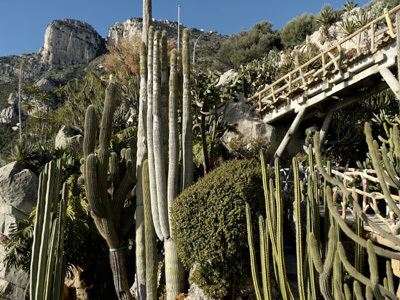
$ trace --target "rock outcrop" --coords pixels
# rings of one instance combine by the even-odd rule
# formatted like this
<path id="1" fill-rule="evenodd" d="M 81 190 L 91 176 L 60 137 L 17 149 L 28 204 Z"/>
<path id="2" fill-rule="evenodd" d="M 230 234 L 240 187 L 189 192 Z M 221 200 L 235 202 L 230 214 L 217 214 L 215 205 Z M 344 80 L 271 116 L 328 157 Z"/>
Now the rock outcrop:
<path id="1" fill-rule="evenodd" d="M 32 171 L 25 169 L 17 162 L 13 162 L 1 168 L 0 169 L 0 232 L 5 235 L 9 235 L 9 227 L 18 220 L 26 218 L 30 213 L 33 207 L 36 206 L 38 183 L 38 177 Z M 24 294 L 26 286 L 28 282 L 28 274 L 22 270 L 14 268 L 6 269 L 4 264 L 0 263 L 0 285 L 7 296 L 11 299 L 24 299 Z M 0 245 L 0 262 L 4 255 L 4 247 Z"/>
<path id="2" fill-rule="evenodd" d="M 96 57 L 105 51 L 105 46 L 104 39 L 94 30 L 92 26 L 82 21 L 67 19 L 57 20 L 50 23 L 46 29 L 44 45 L 39 53 L 44 61 L 50 64 L 61 65 L 83 64 L 88 63 Z"/>
<path id="3" fill-rule="evenodd" d="M 62 149 L 67 147 L 71 147 L 75 149 L 79 149 L 82 148 L 83 144 L 83 136 L 80 134 L 76 134 L 76 132 L 68 126 L 64 125 L 58 132 L 55 139 L 55 149 Z"/>
<path id="4" fill-rule="evenodd" d="M 239 94 L 236 101 L 230 100 L 226 109 L 222 117 L 227 124 L 236 124 L 236 132 L 230 131 L 226 131 L 221 138 L 222 144 L 230 151 L 230 145 L 232 140 L 242 138 L 244 143 L 250 145 L 253 140 L 260 138 L 264 139 L 264 145 L 267 151 L 267 155 L 271 155 L 276 150 L 279 145 L 279 142 L 284 133 L 277 129 L 276 127 L 263 123 L 261 119 L 257 116 L 256 112 L 252 111 L 245 101 L 244 94 Z M 221 86 L 227 83 L 232 76 L 238 76 L 233 70 L 229 70 L 221 76 L 217 86 Z"/>

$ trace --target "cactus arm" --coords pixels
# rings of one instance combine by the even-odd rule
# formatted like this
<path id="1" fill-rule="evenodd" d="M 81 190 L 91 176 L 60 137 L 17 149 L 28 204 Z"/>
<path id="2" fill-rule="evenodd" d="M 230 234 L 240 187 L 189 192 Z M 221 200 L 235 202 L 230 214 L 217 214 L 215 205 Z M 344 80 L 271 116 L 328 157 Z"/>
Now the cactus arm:
<path id="1" fill-rule="evenodd" d="M 361 208 L 357 201 L 354 201 L 351 192 L 348 191 L 341 182 L 333 178 L 327 174 L 323 166 L 321 156 L 320 148 L 318 142 L 319 134 L 317 131 L 314 136 L 314 145 L 316 162 L 318 166 L 319 171 L 322 175 L 330 184 L 338 186 L 342 192 L 346 197 L 352 204 L 354 210 L 359 217 L 368 225 L 372 228 L 379 234 L 383 237 L 387 239 L 395 244 L 400 244 L 400 239 L 387 232 L 371 220 L 363 213 Z M 328 207 L 330 212 L 337 222 L 340 227 L 345 231 L 348 236 L 359 244 L 366 248 L 366 242 L 361 238 L 355 238 L 356 235 L 354 233 L 347 225 L 343 220 L 337 220 L 337 211 L 333 204 L 328 202 Z M 381 248 L 378 251 L 377 246 L 373 246 L 377 254 L 387 257 L 386 255 L 390 255 L 388 251 Z M 381 253 L 387 253 L 384 255 Z M 389 203 L 391 201 L 388 199 Z M 386 192 L 387 190 L 385 186 Z"/>
<path id="2" fill-rule="evenodd" d="M 96 170 L 97 166 L 97 158 L 93 153 L 87 156 L 85 163 L 85 176 L 86 196 L 92 212 L 97 218 L 102 218 L 106 217 L 106 211 L 104 207 L 101 202 L 100 188 L 99 186 L 97 174 Z"/>
<path id="3" fill-rule="evenodd" d="M 335 220 L 339 226 L 347 236 L 355 242 L 362 246 L 363 248 L 367 248 L 367 242 L 362 238 L 356 235 L 348 226 L 338 213 L 335 206 L 333 205 L 331 188 L 328 186 L 326 189 L 327 197 L 328 197 L 327 201 L 328 207 L 332 216 Z M 400 253 L 384 249 L 375 245 L 374 246 L 374 250 L 378 255 L 383 256 L 389 258 L 396 259 L 400 260 Z"/>
<path id="4" fill-rule="evenodd" d="M 357 271 L 351 264 L 348 260 L 346 256 L 344 248 L 341 242 L 338 242 L 337 247 L 340 258 L 346 270 L 349 274 L 349 275 L 353 277 L 357 280 L 365 285 L 370 287 L 377 298 L 377 295 L 382 294 L 390 299 L 394 300 L 398 298 L 392 293 L 388 290 L 386 289 L 382 286 L 376 283 L 376 288 L 379 292 L 379 294 L 377 294 L 372 290 L 374 290 L 372 286 L 371 285 L 371 280 L 366 277 Z M 368 248 L 373 249 L 371 246 Z"/>
<path id="5" fill-rule="evenodd" d="M 83 144 L 83 149 L 84 157 L 87 157 L 89 154 L 94 153 L 95 147 L 96 137 L 96 133 L 98 125 L 97 122 L 97 118 L 95 110 L 95 108 L 93 105 L 89 105 L 86 111 L 85 118 L 85 132 Z"/>
<path id="6" fill-rule="evenodd" d="M 366 288 L 366 299 L 369 300 L 373 300 L 374 298 L 374 294 L 372 289 L 371 286 L 367 285 Z"/>
<path id="7" fill-rule="evenodd" d="M 299 292 L 300 300 L 306 300 L 305 293 L 305 289 L 306 285 L 305 283 L 304 256 L 304 244 L 302 227 L 301 214 L 301 201 L 300 192 L 299 171 L 298 160 L 294 157 L 292 161 L 293 167 L 294 194 L 295 198 L 294 204 L 295 212 L 296 239 L 296 245 L 297 267 L 298 290 Z"/>
<path id="8" fill-rule="evenodd" d="M 115 226 L 118 230 L 120 227 L 120 220 L 121 214 L 127 194 L 132 188 L 135 182 L 135 178 L 132 177 L 132 172 L 127 171 L 116 192 L 115 193 L 113 203 L 114 204 L 113 209 L 113 214 L 115 217 Z M 134 169 L 132 161 L 128 161 L 127 165 L 127 169 L 130 170 Z"/>
<path id="9" fill-rule="evenodd" d="M 157 300 L 157 271 L 158 267 L 157 262 L 157 251 L 156 236 L 153 222 L 152 217 L 151 209 L 150 190 L 149 184 L 148 163 L 147 159 L 143 164 L 142 176 L 143 194 L 144 217 L 145 223 L 145 236 L 146 244 L 145 248 L 146 256 L 146 290 L 147 300 Z"/>
<path id="10" fill-rule="evenodd" d="M 161 230 L 159 213 L 158 208 L 157 196 L 155 172 L 154 157 L 153 134 L 153 67 L 154 29 L 151 25 L 149 29 L 148 46 L 147 73 L 148 77 L 147 82 L 147 116 L 146 120 L 147 128 L 147 143 L 148 155 L 149 173 L 150 183 L 151 205 L 154 225 L 157 237 L 162 241 L 163 239 L 163 234 Z"/>
<path id="11" fill-rule="evenodd" d="M 260 257 L 261 261 L 262 281 L 263 286 L 264 300 L 268 300 L 272 299 L 271 284 L 271 279 L 270 272 L 271 274 L 270 259 L 270 249 L 269 238 L 267 233 L 268 229 L 265 222 L 261 214 L 259 217 L 260 247 Z"/>
<path id="12" fill-rule="evenodd" d="M 374 168 L 376 171 L 378 179 L 379 179 L 380 185 L 385 196 L 386 201 L 387 201 L 393 210 L 394 213 L 398 216 L 400 216 L 400 210 L 392 198 L 390 193 L 385 183 L 384 174 L 383 176 L 384 171 L 380 162 L 380 155 L 379 155 L 377 142 L 373 140 L 371 129 L 370 125 L 366 121 L 365 126 L 365 131 L 366 139 L 368 146 L 369 152 L 371 156 Z M 400 239 L 399 241 L 396 243 L 400 243 Z"/>
<path id="13" fill-rule="evenodd" d="M 384 300 L 384 298 L 381 293 L 379 287 L 379 277 L 378 266 L 377 257 L 375 252 L 373 248 L 372 240 L 368 240 L 367 242 L 367 246 L 368 260 L 370 271 L 370 277 L 371 287 L 374 293 L 376 299 L 380 300 Z M 385 289 L 386 290 L 390 292 L 389 290 Z"/>
<path id="14" fill-rule="evenodd" d="M 115 188 L 119 186 L 121 182 L 119 168 L 119 160 L 117 154 L 114 152 L 112 152 L 110 156 L 110 172 L 112 183 L 112 190 L 110 193 L 110 194 L 114 194 L 115 190 Z M 121 154 L 122 156 L 122 152 L 121 150 Z"/>
<path id="15" fill-rule="evenodd" d="M 35 298 L 39 300 L 44 294 L 44 280 L 46 272 L 46 256 L 48 247 L 50 232 L 50 225 L 51 223 L 50 216 L 52 209 L 52 199 L 54 190 L 53 187 L 53 181 L 55 176 L 56 168 L 55 162 L 51 161 L 49 165 L 48 173 L 48 179 L 46 183 L 46 204 L 44 212 L 43 225 L 41 235 L 41 240 L 39 254 L 39 259 L 37 271 L 37 276 L 38 280 L 35 292 Z"/>
<path id="16" fill-rule="evenodd" d="M 400 189 L 400 183 L 398 179 L 396 177 L 396 172 L 395 172 L 393 164 L 389 162 L 388 155 L 388 150 L 384 145 L 380 147 L 382 154 L 382 161 L 386 172 L 382 172 L 386 182 L 393 187 Z"/>
<path id="17" fill-rule="evenodd" d="M 50 235 L 49 246 L 47 256 L 47 263 L 45 276 L 44 281 L 45 282 L 44 297 L 43 299 L 49 300 L 51 299 L 52 285 L 52 280 L 53 270 L 55 262 L 55 253 L 57 249 L 57 245 L 59 233 L 57 229 L 58 229 L 59 223 L 59 218 L 55 218 L 52 223 L 52 225 L 50 231 Z"/>
<path id="18" fill-rule="evenodd" d="M 44 215 L 44 204 L 45 199 L 46 187 L 45 182 L 47 182 L 47 177 L 48 169 L 49 165 L 47 164 L 45 168 L 45 172 L 42 172 L 39 177 L 38 199 L 37 204 L 35 221 L 34 230 L 33 236 L 34 236 L 32 248 L 31 260 L 30 267 L 31 270 L 38 270 L 38 263 L 39 251 L 41 242 L 41 238 L 40 234 L 42 230 L 42 227 Z M 32 300 L 35 299 L 35 289 L 37 282 L 37 272 L 31 272 L 30 279 L 30 293 Z"/>
<path id="19" fill-rule="evenodd" d="M 395 294 L 395 291 L 393 279 L 393 271 L 391 267 L 390 261 L 386 261 L 386 273 L 388 285 L 388 290 L 394 294 Z"/>
<path id="20" fill-rule="evenodd" d="M 248 241 L 250 257 L 251 266 L 251 270 L 253 281 L 253 283 L 257 299 L 258 300 L 262 300 L 260 288 L 256 263 L 256 256 L 253 239 L 252 227 L 251 216 L 250 207 L 248 203 L 246 203 L 246 215 L 247 229 Z M 261 257 L 261 261 L 265 258 Z M 266 292 L 264 289 L 264 293 Z"/>
<path id="21" fill-rule="evenodd" d="M 190 61 L 189 38 L 189 33 L 187 27 L 183 31 L 182 42 L 183 40 L 182 51 L 182 59 L 183 77 L 182 120 L 182 168 L 183 166 L 182 175 L 183 181 L 182 186 L 182 190 L 186 189 L 189 186 L 193 183 L 193 161 L 192 138 L 192 128 L 193 124 L 191 110 L 190 87 Z"/>
<path id="22" fill-rule="evenodd" d="M 64 256 L 64 243 L 66 220 L 66 214 L 68 203 L 68 197 L 69 187 L 67 183 L 63 184 L 61 195 L 62 194 L 60 205 L 59 214 L 59 219 L 60 219 L 58 231 L 59 233 L 58 244 L 58 248 L 56 260 L 56 270 L 54 278 L 54 284 L 53 299 L 60 299 L 63 290 L 65 273 L 64 264 L 65 261 Z"/>
<path id="23" fill-rule="evenodd" d="M 364 300 L 364 296 L 363 296 L 361 287 L 358 281 L 356 280 L 354 280 L 353 285 L 353 292 L 355 296 L 355 299 L 358 300 Z"/>
<path id="24" fill-rule="evenodd" d="M 168 139 L 169 135 L 168 130 L 169 129 L 166 125 L 168 122 L 169 108 L 168 110 L 169 98 L 169 94 L 168 89 L 169 91 L 168 72 L 168 60 L 167 37 L 167 33 L 165 30 L 162 32 L 161 45 L 161 120 L 161 124 L 166 124 L 162 127 L 163 131 L 162 133 L 163 141 L 163 145 L 165 161 L 165 170 L 167 170 L 168 160 Z"/>
<path id="25" fill-rule="evenodd" d="M 343 288 L 344 286 L 344 290 L 345 298 L 347 300 L 352 300 L 353 298 L 352 294 L 349 287 L 347 283 L 344 283 Z"/>
<path id="26" fill-rule="evenodd" d="M 169 142 L 168 153 L 169 151 L 168 177 L 167 196 L 168 204 L 168 208 L 170 208 L 174 199 L 178 193 L 179 173 L 178 169 L 179 153 L 179 144 L 177 120 L 177 89 L 178 85 L 177 76 L 177 53 L 174 48 L 171 53 L 170 73 L 169 102 Z"/>
<path id="27" fill-rule="evenodd" d="M 157 30 L 154 34 L 154 43 L 153 66 L 153 144 L 155 173 L 157 197 L 158 209 L 161 231 L 164 239 L 168 239 L 170 235 L 170 231 L 168 219 L 168 207 L 166 191 L 166 180 L 165 161 L 163 143 L 161 111 L 161 93 L 160 89 L 161 83 L 160 51 L 159 50 L 160 47 L 158 38 L 159 34 Z"/>

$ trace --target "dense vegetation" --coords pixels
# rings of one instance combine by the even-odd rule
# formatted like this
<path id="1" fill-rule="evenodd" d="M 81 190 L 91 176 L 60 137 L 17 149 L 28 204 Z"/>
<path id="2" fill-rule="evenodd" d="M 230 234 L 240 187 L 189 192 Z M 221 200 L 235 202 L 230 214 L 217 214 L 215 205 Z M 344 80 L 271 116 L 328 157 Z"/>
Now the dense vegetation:
<path id="1" fill-rule="evenodd" d="M 260 211 L 262 207 L 262 192 L 261 169 L 258 161 L 254 160 L 229 161 L 197 181 L 198 182 L 187 189 L 178 196 L 171 207 L 171 220 L 174 237 L 180 257 L 187 268 L 196 267 L 191 279 L 195 282 L 210 296 L 220 299 L 227 295 L 233 286 L 239 283 L 239 279 L 248 272 L 247 265 L 248 260 L 245 211 L 245 204 L 249 203 Z"/>
<path id="2" fill-rule="evenodd" d="M 219 140 L 224 132 L 235 129 L 235 124 L 227 124 L 221 120 L 227 103 L 242 92 L 248 97 L 296 67 L 296 63 L 290 55 L 296 51 L 295 47 L 304 45 L 307 35 L 320 28 L 329 37 L 328 26 L 337 20 L 342 11 L 335 11 L 326 4 L 318 15 L 304 14 L 290 21 L 280 30 L 274 30 L 268 21 L 261 22 L 249 30 L 244 30 L 230 37 L 220 45 L 216 41 L 213 48 L 197 48 L 196 63 L 190 69 L 192 107 L 188 107 L 194 117 L 192 146 L 195 183 L 180 194 L 173 203 L 171 210 L 171 222 L 173 233 L 166 238 L 158 236 L 159 240 L 174 239 L 180 258 L 187 269 L 194 268 L 190 280 L 198 284 L 207 295 L 222 299 L 235 296 L 234 290 L 244 277 L 249 276 L 249 262 L 247 242 L 245 204 L 251 204 L 255 223 L 257 214 L 264 213 L 261 169 L 259 161 L 240 159 L 257 157 L 265 145 L 262 140 L 245 141 L 242 135 L 231 143 L 231 153 L 225 150 Z M 116 113 L 108 124 L 110 139 L 101 145 L 99 134 L 93 133 L 90 155 L 85 154 L 85 158 L 102 153 L 112 156 L 114 165 L 118 162 L 119 167 L 100 173 L 110 199 L 119 196 L 117 187 L 127 172 L 127 178 L 137 171 L 128 172 L 132 166 L 134 154 L 127 160 L 126 155 L 128 146 L 135 148 L 133 140 L 139 138 L 140 102 L 144 74 L 140 74 L 144 50 L 140 38 L 109 48 L 109 53 L 86 65 L 64 67 L 54 66 L 47 78 L 60 87 L 51 92 L 30 84 L 24 87 L 24 93 L 34 101 L 23 102 L 24 108 L 31 115 L 22 121 L 22 141 L 17 141 L 18 130 L 13 130 L 11 124 L 0 124 L 0 152 L 6 161 L 17 161 L 38 175 L 48 161 L 59 158 L 64 160 L 64 181 L 68 181 L 71 187 L 67 215 L 65 252 L 70 271 L 81 267 L 90 299 L 106 295 L 110 299 L 117 297 L 110 285 L 111 270 L 106 256 L 110 253 L 107 245 L 116 252 L 127 249 L 128 270 L 133 269 L 134 253 L 144 242 L 138 232 L 142 222 L 140 198 L 136 198 L 137 204 L 133 205 L 136 191 L 130 191 L 128 202 L 124 197 L 121 208 L 112 204 L 109 210 L 126 212 L 123 216 L 104 217 L 107 213 L 96 211 L 93 201 L 89 206 L 84 184 L 85 166 L 80 163 L 83 154 L 81 145 L 72 145 L 54 150 L 54 138 L 61 126 L 67 124 L 73 133 L 85 135 L 85 111 L 90 105 L 93 121 L 91 127 L 100 128 L 100 117 L 104 107 L 106 86 L 110 83 L 109 74 L 118 83 L 115 87 Z M 322 147 L 323 159 L 338 165 L 372 167 L 364 136 L 364 122 L 370 122 L 374 136 L 389 134 L 388 126 L 397 123 L 398 104 L 394 95 L 386 90 L 335 114 L 328 134 Z M 7 263 L 29 269 L 30 251 L 35 210 L 29 219 L 17 222 L 6 243 Z M 322 119 L 312 118 L 303 124 L 301 138 L 306 146 L 313 143 L 314 134 L 321 127 Z M 180 89 L 176 94 L 178 101 L 176 115 L 177 125 L 181 126 L 185 117 L 181 108 L 184 92 L 182 88 L 183 68 L 179 65 L 176 70 Z M 0 110 L 4 107 L 9 93 L 16 90 L 18 85 L 1 83 L 0 88 Z M 373 1 L 368 5 L 374 14 L 381 14 L 384 7 L 398 5 L 400 1 L 390 0 L 385 2 Z M 297 55 L 298 63 L 302 63 L 320 51 L 317 47 L 309 46 L 306 52 Z M 222 71 L 233 68 L 236 73 L 221 86 L 217 86 Z M 129 218 L 131 227 L 135 208 L 136 233 L 118 223 L 119 218 Z M 113 244 L 107 232 L 115 220 L 119 241 Z M 172 67 L 164 62 L 164 66 L 158 88 L 165 91 L 165 76 Z M 169 42 L 164 53 L 169 61 L 173 42 Z M 347 1 L 342 10 L 349 10 L 357 4 Z M 307 166 L 305 154 L 298 154 L 298 159 Z M 153 250 L 162 247 L 154 238 Z M 132 271 L 126 277 L 131 284 L 134 275 Z M 281 61 L 283 53 L 288 59 Z M 39 104 L 47 104 L 41 110 Z M 312 195 L 311 189 L 306 195 Z"/>

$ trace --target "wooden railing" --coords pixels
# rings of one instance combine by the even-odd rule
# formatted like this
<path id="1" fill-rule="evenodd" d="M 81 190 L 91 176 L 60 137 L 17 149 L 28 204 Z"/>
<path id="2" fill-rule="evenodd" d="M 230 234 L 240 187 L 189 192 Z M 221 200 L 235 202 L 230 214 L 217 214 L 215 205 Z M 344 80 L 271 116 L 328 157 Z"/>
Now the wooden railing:
<path id="1" fill-rule="evenodd" d="M 342 73 L 353 63 L 359 58 L 373 54 L 381 48 L 394 41 L 396 36 L 394 32 L 391 17 L 393 15 L 400 10 L 400 5 L 389 11 L 386 8 L 384 15 L 374 20 L 339 42 L 279 79 L 251 97 L 246 100 L 255 109 L 257 106 L 260 113 L 273 109 L 281 104 L 286 102 L 295 96 L 305 91 L 312 86 L 338 73 Z M 356 47 L 345 49 L 345 43 L 357 38 Z M 383 20 L 387 21 L 385 26 L 376 26 Z M 363 38 L 363 44 L 360 43 Z"/>
<path id="2" fill-rule="evenodd" d="M 385 195 L 378 191 L 369 192 L 369 184 L 372 182 L 377 184 L 378 189 L 380 189 L 379 180 L 376 175 L 376 171 L 371 169 L 363 169 L 365 170 L 350 168 L 344 170 L 344 168 L 339 168 L 335 170 L 332 170 L 332 174 L 340 178 L 344 185 L 352 194 L 354 199 L 357 201 L 361 195 L 362 199 L 362 203 L 363 212 L 366 213 L 369 208 L 373 210 L 369 211 L 385 225 L 390 232 L 399 225 L 396 219 L 392 209 L 385 199 Z M 354 214 L 345 196 L 343 196 L 341 204 L 342 210 L 342 218 L 346 220 L 346 211 L 349 211 Z M 383 216 L 378 206 L 378 200 L 385 200 L 386 216 Z M 361 189 L 355 186 L 354 185 L 357 178 L 359 178 L 361 182 Z M 391 194 L 392 199 L 399 203 L 400 200 L 400 196 Z M 353 184 L 354 187 L 349 187 L 349 184 Z"/>

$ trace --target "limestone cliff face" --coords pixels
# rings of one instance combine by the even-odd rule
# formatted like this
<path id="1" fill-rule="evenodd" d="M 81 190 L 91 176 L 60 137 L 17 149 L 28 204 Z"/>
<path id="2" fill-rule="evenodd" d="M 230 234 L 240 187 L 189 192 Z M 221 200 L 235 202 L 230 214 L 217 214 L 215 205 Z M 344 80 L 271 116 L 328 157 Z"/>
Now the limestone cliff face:
<path id="1" fill-rule="evenodd" d="M 88 63 L 97 56 L 105 51 L 105 43 L 103 38 L 94 30 L 92 26 L 82 21 L 67 19 L 57 20 L 50 23 L 46 29 L 44 45 L 38 53 L 42 56 L 42 60 L 50 64 L 61 65 L 68 65 Z"/>
<path id="2" fill-rule="evenodd" d="M 133 36 L 137 35 L 141 35 L 143 23 L 143 18 L 131 18 L 124 22 L 115 24 L 109 29 L 109 33 L 107 39 L 107 45 L 113 45 L 119 43 L 123 39 L 130 40 Z M 176 38 L 178 30 L 178 23 L 176 22 L 165 20 L 157 20 L 153 19 L 152 24 L 156 30 L 160 31 L 166 30 L 168 34 L 168 38 L 171 39 Z M 183 28 L 181 23 L 181 30 Z"/>

